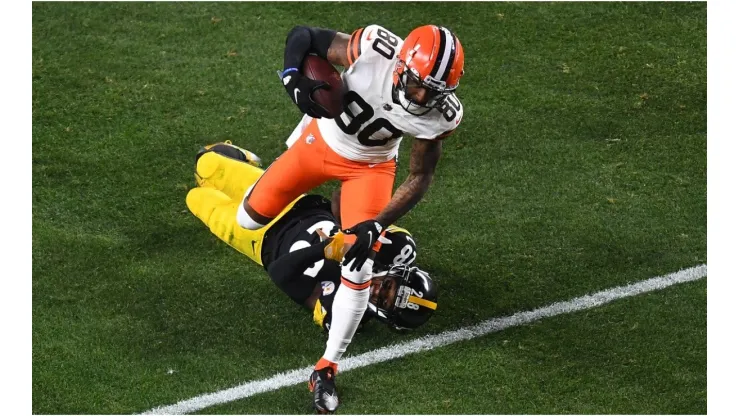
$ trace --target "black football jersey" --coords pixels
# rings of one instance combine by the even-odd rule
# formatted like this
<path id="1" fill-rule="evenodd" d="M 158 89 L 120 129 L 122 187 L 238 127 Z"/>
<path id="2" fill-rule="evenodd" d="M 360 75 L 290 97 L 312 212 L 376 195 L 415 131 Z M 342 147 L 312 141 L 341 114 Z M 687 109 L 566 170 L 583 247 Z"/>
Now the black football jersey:
<path id="1" fill-rule="evenodd" d="M 297 202 L 290 212 L 270 229 L 264 238 L 262 259 L 266 270 L 274 260 L 294 251 L 320 243 L 320 237 L 315 230 L 320 229 L 328 236 L 340 228 L 331 211 L 331 203 L 326 199 L 317 195 L 307 195 Z M 314 322 L 329 331 L 333 301 L 340 283 L 342 265 L 338 262 L 322 258 L 295 276 L 288 295 L 298 304 L 303 305 L 319 285 L 321 291 L 313 312 Z M 392 225 L 385 231 L 385 236 L 390 242 L 382 245 L 380 251 L 376 256 L 376 264 L 412 264 L 416 257 L 416 246 L 408 231 L 402 228 Z M 372 317 L 367 312 L 362 320 L 362 324 Z"/>
<path id="2" fill-rule="evenodd" d="M 336 219 L 331 212 L 331 205 L 329 201 L 317 195 L 307 195 L 299 201 L 286 216 L 286 220 L 281 224 L 275 224 L 271 233 L 266 236 L 268 249 L 268 255 L 263 257 L 266 269 L 272 261 L 291 252 L 320 243 L 320 238 L 316 230 L 320 229 L 328 236 L 339 229 Z M 335 261 L 322 259 L 302 271 L 302 275 L 294 277 L 302 283 L 293 285 L 293 291 L 288 295 L 297 303 L 303 305 L 319 285 L 321 293 L 314 309 L 314 321 L 320 326 L 328 330 L 331 320 L 331 312 L 333 300 L 340 283 L 341 273 L 341 264 Z M 315 283 L 309 285 L 305 284 L 309 280 Z"/>

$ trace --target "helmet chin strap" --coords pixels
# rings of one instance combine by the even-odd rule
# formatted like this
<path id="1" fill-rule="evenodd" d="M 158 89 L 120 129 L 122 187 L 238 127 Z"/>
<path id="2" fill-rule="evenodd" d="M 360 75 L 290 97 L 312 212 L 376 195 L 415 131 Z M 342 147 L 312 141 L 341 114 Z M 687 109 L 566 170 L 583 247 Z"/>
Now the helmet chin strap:
<path id="1" fill-rule="evenodd" d="M 404 108 L 408 112 L 414 115 L 420 116 L 425 114 L 432 110 L 431 108 L 420 106 L 410 100 L 406 99 L 405 94 L 400 90 L 398 94 L 398 99 L 400 103 Z"/>
<path id="2" fill-rule="evenodd" d="M 398 81 L 400 82 L 393 87 L 394 99 L 398 104 L 402 106 L 405 110 L 411 114 L 419 116 L 423 115 L 431 111 L 433 108 L 421 106 L 417 104 L 406 98 L 404 90 L 399 86 L 403 85 L 405 87 L 406 83 L 406 79 L 407 75 L 405 73 L 399 76 L 404 78 Z"/>

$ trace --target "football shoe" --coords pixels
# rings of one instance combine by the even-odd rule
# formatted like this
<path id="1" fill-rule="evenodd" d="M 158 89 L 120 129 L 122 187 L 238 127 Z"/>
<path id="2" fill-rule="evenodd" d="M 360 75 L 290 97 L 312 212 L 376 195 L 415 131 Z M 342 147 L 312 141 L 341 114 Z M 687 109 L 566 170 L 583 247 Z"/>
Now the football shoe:
<path id="1" fill-rule="evenodd" d="M 339 404 L 339 399 L 335 384 L 335 370 L 331 367 L 327 367 L 313 371 L 309 380 L 309 389 L 313 394 L 314 408 L 321 414 L 331 413 L 335 412 Z"/>

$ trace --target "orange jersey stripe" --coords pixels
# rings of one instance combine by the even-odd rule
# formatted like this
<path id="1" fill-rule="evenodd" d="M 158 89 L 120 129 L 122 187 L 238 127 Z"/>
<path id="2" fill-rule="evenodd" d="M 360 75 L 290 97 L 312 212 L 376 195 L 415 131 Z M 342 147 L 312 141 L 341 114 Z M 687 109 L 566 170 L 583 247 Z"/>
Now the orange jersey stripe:
<path id="1" fill-rule="evenodd" d="M 359 57 L 361 53 L 360 45 L 363 32 L 364 32 L 364 28 L 361 28 L 354 31 L 351 37 L 349 46 L 348 47 L 348 54 L 350 65 L 354 63 Z"/>
<path id="2" fill-rule="evenodd" d="M 343 277 L 341 277 L 341 283 L 350 288 L 356 290 L 362 290 L 368 288 L 371 284 L 371 280 L 368 281 L 362 284 L 357 284 L 350 281 Z"/>
<path id="3" fill-rule="evenodd" d="M 352 33 L 352 34 L 347 46 L 347 59 L 350 64 L 351 65 L 354 61 L 351 54 L 352 49 L 352 45 L 357 35 L 357 30 Z"/>

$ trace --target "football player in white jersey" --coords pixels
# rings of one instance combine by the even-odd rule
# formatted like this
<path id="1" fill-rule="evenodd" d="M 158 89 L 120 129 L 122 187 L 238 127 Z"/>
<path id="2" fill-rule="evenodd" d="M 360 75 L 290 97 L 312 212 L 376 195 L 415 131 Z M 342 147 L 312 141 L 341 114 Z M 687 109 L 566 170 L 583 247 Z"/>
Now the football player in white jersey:
<path id="1" fill-rule="evenodd" d="M 324 355 L 317 363 L 309 381 L 309 388 L 314 394 L 314 406 L 321 412 L 334 412 L 339 402 L 334 382 L 338 362 L 351 340 L 362 317 L 368 300 L 374 254 L 379 250 L 378 240 L 386 227 L 396 221 L 420 201 L 430 185 L 441 154 L 442 140 L 451 135 L 461 121 L 463 108 L 455 93 L 463 73 L 464 55 L 460 40 L 448 28 L 432 25 L 417 27 L 404 40 L 379 25 L 371 25 L 348 34 L 320 28 L 297 26 L 287 35 L 281 79 L 290 97 L 306 116 L 288 143 L 290 147 L 270 166 L 255 185 L 247 191 L 237 213 L 237 221 L 243 228 L 257 230 L 268 224 L 295 198 L 329 180 L 341 180 L 341 220 L 347 244 L 352 244 L 344 256 L 341 283 L 332 306 L 333 319 Z M 315 54 L 345 69 L 342 76 L 346 88 L 343 113 L 334 119 L 327 118 L 328 112 L 310 97 L 317 88 L 329 88 L 327 84 L 309 79 L 301 73 L 302 61 L 307 54 Z M 413 136 L 409 175 L 393 194 L 398 149 L 403 135 Z"/>

